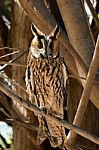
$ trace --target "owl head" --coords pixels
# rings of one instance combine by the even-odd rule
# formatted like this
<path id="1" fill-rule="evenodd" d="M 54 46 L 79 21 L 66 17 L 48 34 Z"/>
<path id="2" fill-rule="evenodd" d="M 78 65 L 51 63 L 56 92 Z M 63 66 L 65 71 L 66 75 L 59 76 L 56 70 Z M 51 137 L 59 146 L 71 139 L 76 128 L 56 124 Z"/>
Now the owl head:
<path id="1" fill-rule="evenodd" d="M 33 38 L 31 43 L 30 50 L 32 54 L 33 57 L 37 58 L 41 57 L 45 58 L 51 56 L 52 56 L 53 51 L 54 49 L 54 45 L 56 40 L 59 33 L 59 26 L 56 26 L 55 28 L 48 36 L 44 34 L 33 24 L 31 26 L 32 35 L 33 33 Z"/>

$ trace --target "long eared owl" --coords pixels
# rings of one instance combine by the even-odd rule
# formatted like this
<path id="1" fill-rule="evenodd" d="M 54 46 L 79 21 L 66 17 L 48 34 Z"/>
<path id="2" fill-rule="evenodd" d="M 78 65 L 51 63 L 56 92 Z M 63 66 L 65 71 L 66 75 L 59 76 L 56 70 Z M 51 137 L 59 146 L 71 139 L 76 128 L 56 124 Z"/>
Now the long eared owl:
<path id="1" fill-rule="evenodd" d="M 54 54 L 55 47 L 55 42 L 57 41 L 57 37 L 59 32 L 59 26 L 55 26 L 57 27 L 52 31 L 50 35 L 47 36 L 42 33 L 36 26 L 32 24 L 31 28 L 33 35 L 33 40 L 32 40 L 27 60 L 26 79 L 25 77 L 27 91 L 29 95 L 29 99 L 32 103 L 41 108 L 45 108 L 49 111 L 47 112 L 53 113 L 58 117 L 62 118 L 64 117 L 63 108 L 64 102 L 66 101 L 65 97 L 66 93 L 66 89 L 67 73 L 66 68 L 64 64 L 63 57 L 62 59 L 57 49 L 57 54 Z M 42 117 L 42 116 L 35 113 L 38 119 L 39 125 L 39 130 L 37 134 L 37 141 L 40 145 L 46 138 L 48 138 L 52 147 L 64 147 L 66 140 L 66 136 L 64 127 L 60 126 L 59 126 L 54 122 L 50 120 L 46 120 L 46 118 Z"/>

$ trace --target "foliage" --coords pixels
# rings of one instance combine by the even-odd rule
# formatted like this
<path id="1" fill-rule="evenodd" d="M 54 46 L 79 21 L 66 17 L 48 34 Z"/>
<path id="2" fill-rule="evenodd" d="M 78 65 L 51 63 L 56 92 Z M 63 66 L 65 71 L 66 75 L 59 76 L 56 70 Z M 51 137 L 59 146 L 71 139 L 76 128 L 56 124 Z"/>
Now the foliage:
<path id="1" fill-rule="evenodd" d="M 12 131 L 12 127 L 11 127 L 5 123 L 4 122 L 0 122 L 0 147 L 2 147 L 4 149 L 12 146 L 9 145 L 12 145 L 12 140 L 13 136 Z"/>
<path id="2" fill-rule="evenodd" d="M 7 9 L 11 12 L 11 8 L 12 0 L 4 0 L 5 5 Z"/>

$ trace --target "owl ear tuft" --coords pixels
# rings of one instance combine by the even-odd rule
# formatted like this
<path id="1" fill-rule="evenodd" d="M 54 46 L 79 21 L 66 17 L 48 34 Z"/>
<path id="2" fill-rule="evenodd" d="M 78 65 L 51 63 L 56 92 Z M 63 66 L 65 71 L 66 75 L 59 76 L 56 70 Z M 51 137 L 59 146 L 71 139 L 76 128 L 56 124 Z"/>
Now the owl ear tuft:
<path id="1" fill-rule="evenodd" d="M 59 26 L 60 25 L 56 25 L 55 29 L 51 32 L 50 36 L 54 39 L 57 39 L 58 36 L 60 31 Z"/>
<path id="2" fill-rule="evenodd" d="M 31 29 L 33 36 L 40 36 L 44 34 L 32 23 L 31 25 Z"/>

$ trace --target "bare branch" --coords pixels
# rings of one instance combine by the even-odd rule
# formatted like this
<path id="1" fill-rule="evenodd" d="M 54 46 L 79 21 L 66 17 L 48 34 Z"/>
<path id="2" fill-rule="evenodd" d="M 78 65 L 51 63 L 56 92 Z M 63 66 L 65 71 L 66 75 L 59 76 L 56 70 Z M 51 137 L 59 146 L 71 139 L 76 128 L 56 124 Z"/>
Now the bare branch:
<path id="1" fill-rule="evenodd" d="M 99 29 L 99 22 L 98 15 L 96 13 L 90 0 L 85 0 L 90 10 L 95 22 L 98 29 Z"/>
<path id="2" fill-rule="evenodd" d="M 20 51 L 17 57 L 16 57 L 8 62 L 6 63 L 10 63 L 14 62 L 24 55 L 27 51 L 28 53 L 28 50 L 23 50 L 25 51 Z M 0 69 L 0 71 L 4 70 L 8 65 L 9 64 L 7 64 L 3 65 Z"/>
<path id="3" fill-rule="evenodd" d="M 7 78 L 9 77 L 2 75 L 4 74 L 0 74 L 0 77 L 4 79 L 6 79 L 12 83 L 12 84 L 17 86 L 19 88 L 24 92 L 25 92 L 26 96 L 27 95 L 29 94 L 27 93 L 25 88 L 23 88 L 18 82 L 16 83 L 13 79 Z"/>
<path id="4" fill-rule="evenodd" d="M 11 55 L 18 53 L 20 51 L 14 51 L 16 52 L 12 52 L 7 54 L 0 57 L 0 59 Z"/>
<path id="5" fill-rule="evenodd" d="M 97 69 L 99 65 L 99 35 L 98 37 L 94 53 L 93 57 L 89 70 L 87 77 L 85 86 L 80 100 L 77 110 L 74 121 L 73 122 L 74 125 L 80 126 L 81 124 L 81 122 L 82 120 L 87 107 L 87 106 L 90 96 L 93 85 L 93 84 L 95 77 Z M 77 134 L 75 132 L 71 131 L 70 132 L 68 135 L 68 140 L 66 141 L 72 144 L 76 141 L 75 140 Z"/>
<path id="6" fill-rule="evenodd" d="M 9 62 L 1 61 L 0 60 L 0 64 L 6 64 L 8 66 L 9 65 L 13 66 L 26 68 L 26 65 L 22 65 L 17 63 L 10 63 L 10 60 Z"/>
<path id="7" fill-rule="evenodd" d="M 72 74 L 68 74 L 68 77 L 71 78 L 77 79 L 80 80 L 86 80 L 86 78 L 78 76 Z M 96 80 L 92 83 L 97 84 L 99 84 L 99 81 L 97 80 Z M 97 74 L 99 74 L 98 72 Z"/>
<path id="8" fill-rule="evenodd" d="M 0 51 L 4 50 L 8 50 L 6 49 L 11 50 L 21 51 L 21 50 L 17 48 L 7 47 L 2 47 L 1 46 Z"/>
<path id="9" fill-rule="evenodd" d="M 39 131 L 39 129 L 38 128 L 33 126 L 33 124 L 29 123 L 30 122 L 20 120 L 16 118 L 12 119 L 6 119 L 5 121 L 9 123 L 13 123 L 14 122 L 21 126 L 25 127 L 27 129 L 35 131 Z"/>
<path id="10" fill-rule="evenodd" d="M 0 111 L 6 116 L 11 119 L 11 116 L 2 108 L 0 108 Z"/>
<path id="11" fill-rule="evenodd" d="M 78 134 L 90 140 L 99 145 L 99 137 L 96 136 L 91 134 L 88 132 L 74 125 L 73 125 L 66 121 L 61 119 L 61 118 L 56 117 L 53 115 L 49 113 L 44 112 L 39 108 L 33 104 L 32 104 L 28 101 L 27 100 L 23 100 L 23 99 L 16 95 L 15 94 L 11 89 L 7 87 L 0 81 L 0 90 L 8 96 L 13 100 L 17 101 L 19 103 L 23 106 L 31 111 L 33 111 L 43 116 L 47 119 L 50 120 L 48 119 L 55 121 L 60 127 L 60 125 L 65 127 L 66 128 L 70 129 L 68 130 L 72 130 L 74 131 Z"/>

